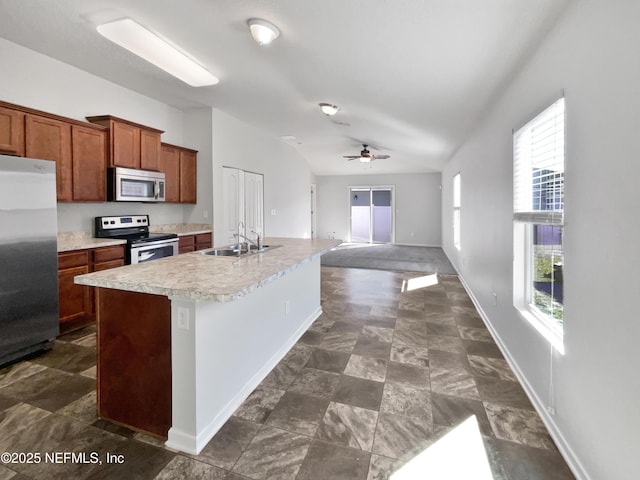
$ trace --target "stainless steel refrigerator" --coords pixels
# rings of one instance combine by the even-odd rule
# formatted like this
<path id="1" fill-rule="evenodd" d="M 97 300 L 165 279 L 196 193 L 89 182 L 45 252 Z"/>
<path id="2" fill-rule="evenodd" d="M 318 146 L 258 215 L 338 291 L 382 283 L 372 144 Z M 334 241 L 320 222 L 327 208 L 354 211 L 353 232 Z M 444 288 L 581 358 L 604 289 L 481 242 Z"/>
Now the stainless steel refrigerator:
<path id="1" fill-rule="evenodd" d="M 10 363 L 44 349 L 50 348 L 59 332 L 58 307 L 56 181 L 55 162 L 0 155 L 0 366 Z"/>

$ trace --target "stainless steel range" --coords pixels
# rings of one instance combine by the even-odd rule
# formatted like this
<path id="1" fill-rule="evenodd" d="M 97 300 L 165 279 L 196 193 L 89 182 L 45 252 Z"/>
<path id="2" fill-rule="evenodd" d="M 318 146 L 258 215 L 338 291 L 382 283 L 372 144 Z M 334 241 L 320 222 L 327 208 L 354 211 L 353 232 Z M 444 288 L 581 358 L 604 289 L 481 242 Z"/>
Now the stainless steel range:
<path id="1" fill-rule="evenodd" d="M 132 215 L 130 216 L 113 216 L 95 217 L 95 237 L 102 238 L 127 239 L 127 263 L 132 265 L 178 254 L 178 236 L 174 233 L 149 233 L 149 215 Z"/>

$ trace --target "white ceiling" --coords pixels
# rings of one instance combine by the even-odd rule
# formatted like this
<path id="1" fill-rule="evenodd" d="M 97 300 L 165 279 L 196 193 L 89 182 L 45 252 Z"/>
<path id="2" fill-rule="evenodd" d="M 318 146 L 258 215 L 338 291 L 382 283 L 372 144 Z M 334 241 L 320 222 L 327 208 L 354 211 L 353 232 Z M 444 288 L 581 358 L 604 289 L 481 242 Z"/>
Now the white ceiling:
<path id="1" fill-rule="evenodd" d="M 212 106 L 248 123 L 273 136 L 294 135 L 297 140 L 287 141 L 305 157 L 316 174 L 408 173 L 440 171 L 497 92 L 533 50 L 570 0 L 19 0 L 0 0 L 0 36 L 176 107 Z M 172 42 L 219 78 L 218 86 L 192 88 L 98 35 L 95 25 L 128 16 Z M 273 44 L 260 48 L 251 38 L 245 21 L 253 17 L 266 19 L 279 27 L 282 35 Z M 366 165 L 356 161 L 348 162 L 341 156 L 358 154 L 362 143 L 370 143 L 372 153 L 387 154 L 392 157 Z M 323 115 L 317 106 L 319 102 L 335 103 L 342 108 L 334 118 Z"/>

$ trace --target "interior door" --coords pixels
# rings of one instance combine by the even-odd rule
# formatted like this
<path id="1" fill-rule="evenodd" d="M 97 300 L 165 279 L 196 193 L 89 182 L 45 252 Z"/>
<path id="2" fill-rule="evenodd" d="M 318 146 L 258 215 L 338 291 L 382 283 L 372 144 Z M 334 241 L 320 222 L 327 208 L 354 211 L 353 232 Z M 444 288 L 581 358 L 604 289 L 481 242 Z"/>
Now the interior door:
<path id="1" fill-rule="evenodd" d="M 224 234 L 225 238 L 221 245 L 228 245 L 236 242 L 237 238 L 233 235 L 237 234 L 242 227 L 240 222 L 244 220 L 244 172 L 235 168 L 223 167 L 223 216 Z"/>
<path id="2" fill-rule="evenodd" d="M 263 237 L 264 227 L 263 189 L 264 182 L 264 178 L 262 174 L 248 172 L 244 172 L 244 184 L 245 234 L 250 238 L 255 239 L 257 234 Z"/>

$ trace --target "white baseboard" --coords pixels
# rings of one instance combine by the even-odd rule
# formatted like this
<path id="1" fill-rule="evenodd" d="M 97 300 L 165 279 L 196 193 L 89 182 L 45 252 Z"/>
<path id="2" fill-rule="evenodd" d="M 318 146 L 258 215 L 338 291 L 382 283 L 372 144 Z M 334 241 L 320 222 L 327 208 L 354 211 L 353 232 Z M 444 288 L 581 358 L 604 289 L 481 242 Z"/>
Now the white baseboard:
<path id="1" fill-rule="evenodd" d="M 458 277 L 486 326 L 507 362 L 515 374 L 520 383 L 546 427 L 557 446 L 559 451 L 574 475 L 579 480 L 590 480 L 590 476 L 569 444 L 546 409 L 544 403 L 538 396 L 517 364 L 499 335 L 490 322 L 488 316 L 482 307 L 468 284 L 462 275 L 458 271 Z"/>
<path id="2" fill-rule="evenodd" d="M 180 431 L 173 427 L 169 429 L 168 439 L 165 445 L 170 448 L 196 455 L 202 450 L 246 399 L 282 359 L 323 312 L 321 306 L 318 307 L 272 356 L 245 384 L 237 393 L 220 411 L 216 417 L 195 436 Z"/>

